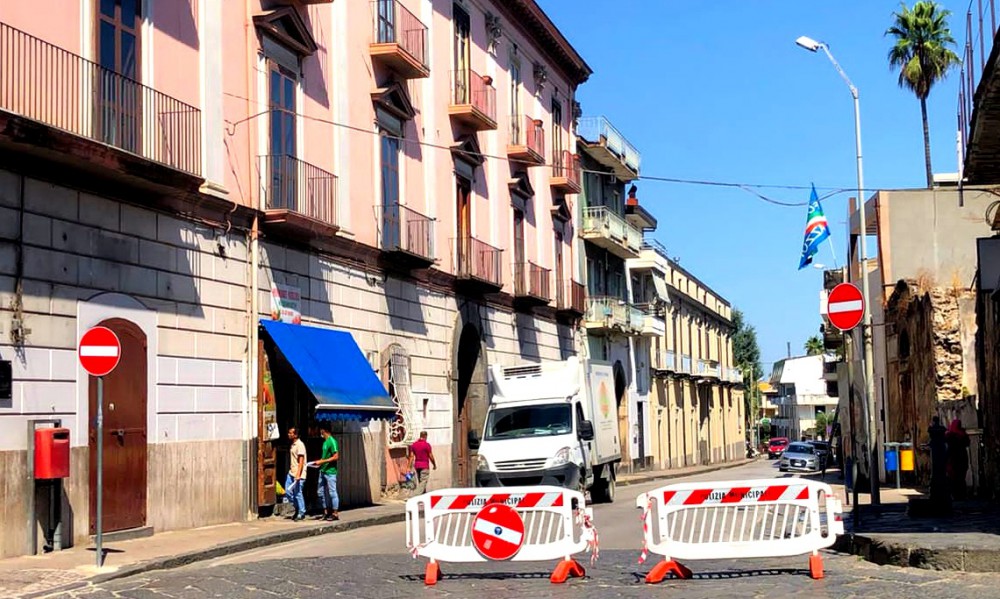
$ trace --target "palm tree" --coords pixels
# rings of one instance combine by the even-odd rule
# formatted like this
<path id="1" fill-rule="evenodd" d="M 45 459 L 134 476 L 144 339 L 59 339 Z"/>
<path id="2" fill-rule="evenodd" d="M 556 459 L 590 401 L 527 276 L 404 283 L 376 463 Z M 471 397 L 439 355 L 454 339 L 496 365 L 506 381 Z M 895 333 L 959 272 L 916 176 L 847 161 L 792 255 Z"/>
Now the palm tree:
<path id="1" fill-rule="evenodd" d="M 932 187 L 933 179 L 926 100 L 934 84 L 943 79 L 949 70 L 960 63 L 960 58 L 949 48 L 956 45 L 946 21 L 952 12 L 941 7 L 937 2 L 921 0 L 915 3 L 912 9 L 901 3 L 901 12 L 893 13 L 894 23 L 884 34 L 894 38 L 895 42 L 888 54 L 890 69 L 899 70 L 899 85 L 911 90 L 920 101 L 923 129 L 927 188 Z"/>
<path id="2" fill-rule="evenodd" d="M 809 356 L 823 354 L 825 350 L 823 339 L 815 335 L 806 340 L 804 345 L 804 349 Z"/>

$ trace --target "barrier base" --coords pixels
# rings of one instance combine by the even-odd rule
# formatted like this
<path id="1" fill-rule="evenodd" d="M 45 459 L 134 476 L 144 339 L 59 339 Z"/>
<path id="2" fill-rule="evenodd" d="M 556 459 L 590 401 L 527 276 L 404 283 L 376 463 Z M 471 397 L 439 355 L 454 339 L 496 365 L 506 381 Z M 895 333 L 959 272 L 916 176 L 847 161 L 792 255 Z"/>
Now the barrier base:
<path id="1" fill-rule="evenodd" d="M 678 562 L 671 560 L 665 560 L 658 563 L 647 575 L 645 579 L 648 584 L 655 584 L 663 581 L 668 573 L 673 573 L 677 578 L 684 579 L 690 579 L 693 575 L 691 570 Z"/>
<path id="2" fill-rule="evenodd" d="M 822 579 L 824 575 L 822 556 L 816 554 L 810 555 L 809 562 L 809 567 L 810 577 L 813 579 Z"/>
<path id="3" fill-rule="evenodd" d="M 426 566 L 424 579 L 425 585 L 431 586 L 436 584 L 440 578 L 441 574 L 439 563 L 431 561 Z"/>
<path id="4" fill-rule="evenodd" d="M 568 559 L 560 562 L 556 567 L 550 577 L 550 582 L 560 584 L 565 583 L 567 579 L 571 577 L 578 578 L 582 578 L 585 574 L 585 570 L 576 560 Z"/>

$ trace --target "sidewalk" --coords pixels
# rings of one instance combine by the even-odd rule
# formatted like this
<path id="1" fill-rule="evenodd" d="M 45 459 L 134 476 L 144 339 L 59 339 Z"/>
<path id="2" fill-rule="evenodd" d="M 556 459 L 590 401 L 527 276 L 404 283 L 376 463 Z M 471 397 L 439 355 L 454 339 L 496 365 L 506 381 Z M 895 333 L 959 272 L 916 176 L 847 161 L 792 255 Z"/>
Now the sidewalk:
<path id="1" fill-rule="evenodd" d="M 104 569 L 96 569 L 93 546 L 78 547 L 43 555 L 12 558 L 0 560 L 0 597 L 24 599 L 47 596 L 90 584 L 131 576 L 154 570 L 174 568 L 226 555 L 328 533 L 404 521 L 403 500 L 385 500 L 381 505 L 344 511 L 339 522 L 327 523 L 316 521 L 292 522 L 279 517 L 186 530 L 158 533 L 151 537 L 105 544 L 106 556 Z M 618 484 L 629 485 L 682 477 L 738 467 L 755 461 L 750 459 L 729 463 L 670 470 L 647 471 L 619 475 Z"/>
<path id="2" fill-rule="evenodd" d="M 158 533 L 151 537 L 105 544 L 106 557 L 104 569 L 96 569 L 94 546 L 78 547 L 43 555 L 19 557 L 0 560 L 0 598 L 21 598 L 40 597 L 66 591 L 90 583 L 97 583 L 130 576 L 153 570 L 181 567 L 194 562 L 318 535 L 402 521 L 404 517 L 403 501 L 387 501 L 380 505 L 343 511 L 339 522 L 326 522 L 310 520 L 295 522 L 281 518 L 271 518 L 178 531 Z"/>
<path id="3" fill-rule="evenodd" d="M 910 499 L 924 497 L 920 491 L 882 487 L 880 506 L 871 506 L 869 494 L 860 493 L 860 518 L 855 521 L 853 507 L 845 505 L 845 528 L 848 532 L 840 538 L 834 548 L 839 551 L 854 554 L 876 564 L 939 570 L 950 570 L 970 572 L 1000 572 L 1000 506 L 976 500 L 954 502 L 952 516 L 912 518 L 908 513 Z M 844 500 L 844 485 L 831 483 L 840 499 Z"/>

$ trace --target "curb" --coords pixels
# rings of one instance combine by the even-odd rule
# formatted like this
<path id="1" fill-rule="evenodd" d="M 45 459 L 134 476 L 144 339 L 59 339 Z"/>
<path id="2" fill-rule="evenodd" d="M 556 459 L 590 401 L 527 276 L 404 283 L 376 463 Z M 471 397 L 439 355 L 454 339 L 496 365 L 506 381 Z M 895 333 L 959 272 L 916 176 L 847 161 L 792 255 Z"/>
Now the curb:
<path id="1" fill-rule="evenodd" d="M 840 536 L 832 549 L 844 553 L 856 555 L 874 564 L 916 568 L 939 571 L 957 571 L 975 573 L 1000 573 L 1000 550 L 984 549 L 969 549 L 961 547 L 950 547 L 939 549 L 931 549 L 883 540 L 878 537 L 855 533 L 847 533 Z"/>
<path id="2" fill-rule="evenodd" d="M 116 571 L 92 576 L 84 580 L 20 596 L 20 599 L 33 599 L 51 596 L 88 586 L 133 576 L 153 571 L 179 568 L 194 563 L 274 545 L 322 535 L 347 531 L 356 529 L 400 522 L 405 521 L 405 512 L 400 512 L 311 527 L 264 534 L 228 542 L 205 549 L 145 561 L 126 566 Z"/>
<path id="3" fill-rule="evenodd" d="M 662 480 L 681 478 L 730 469 L 746 465 L 756 461 L 760 458 L 752 458 L 734 462 L 714 465 L 695 472 L 663 471 L 658 474 L 647 476 L 643 476 L 630 480 L 615 480 L 617 486 L 627 486 Z"/>

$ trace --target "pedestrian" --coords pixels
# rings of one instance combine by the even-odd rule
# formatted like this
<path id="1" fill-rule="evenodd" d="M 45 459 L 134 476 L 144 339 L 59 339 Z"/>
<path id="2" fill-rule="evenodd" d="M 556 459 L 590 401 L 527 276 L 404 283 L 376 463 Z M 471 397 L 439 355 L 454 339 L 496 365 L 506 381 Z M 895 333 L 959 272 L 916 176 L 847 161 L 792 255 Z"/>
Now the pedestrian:
<path id="1" fill-rule="evenodd" d="M 963 427 L 960 420 L 956 418 L 951 423 L 945 435 L 945 440 L 947 444 L 947 463 L 946 470 L 952 497 L 957 500 L 964 499 L 966 494 L 966 477 L 969 466 L 969 458 L 968 451 L 970 444 L 969 436 Z"/>
<path id="2" fill-rule="evenodd" d="M 320 427 L 320 433 L 323 439 L 322 452 L 321 458 L 311 463 L 319 469 L 318 487 L 317 491 L 320 503 L 323 508 L 322 520 L 329 521 L 339 520 L 339 497 L 337 491 L 337 481 L 339 453 L 339 448 L 337 442 L 331 434 L 329 423 L 323 422 Z"/>
<path id="3" fill-rule="evenodd" d="M 929 442 L 928 444 L 931 455 L 932 469 L 930 489 L 930 501 L 943 511 L 950 510 L 950 493 L 948 493 L 946 428 L 941 424 L 939 416 L 932 416 L 932 423 L 928 429 Z"/>
<path id="4" fill-rule="evenodd" d="M 409 451 L 409 458 L 408 471 L 416 473 L 416 480 L 415 495 L 420 495 L 425 493 L 429 477 L 429 467 L 436 469 L 436 463 L 431 446 L 427 440 L 428 433 L 422 430 L 419 435 L 419 439 L 410 446 Z"/>
<path id="5" fill-rule="evenodd" d="M 296 522 L 305 519 L 304 488 L 306 469 L 306 451 L 304 443 L 298 436 L 296 428 L 292 427 L 287 430 L 287 438 L 291 441 L 289 470 L 286 476 L 285 491 L 286 498 L 293 506 L 295 510 L 291 519 Z"/>

